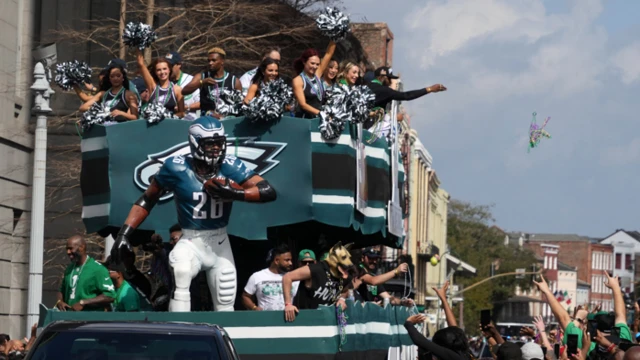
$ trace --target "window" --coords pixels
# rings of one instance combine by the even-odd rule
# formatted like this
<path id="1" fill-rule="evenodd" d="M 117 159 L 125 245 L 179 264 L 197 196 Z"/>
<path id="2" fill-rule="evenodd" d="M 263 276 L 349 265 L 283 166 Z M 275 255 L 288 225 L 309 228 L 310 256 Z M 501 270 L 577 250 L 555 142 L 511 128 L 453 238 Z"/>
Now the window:
<path id="1" fill-rule="evenodd" d="M 557 270 L 557 257 L 554 257 L 553 260 L 553 265 L 552 269 Z"/>
<path id="2" fill-rule="evenodd" d="M 621 269 L 621 254 L 617 253 L 615 255 L 615 269 Z"/>
<path id="3" fill-rule="evenodd" d="M 625 254 L 625 263 L 624 265 L 625 269 L 629 270 L 632 269 L 632 265 L 631 254 Z"/>
<path id="4" fill-rule="evenodd" d="M 549 263 L 548 259 L 549 260 L 548 256 L 545 255 L 544 258 L 544 269 L 548 269 L 549 267 Z"/>
<path id="5" fill-rule="evenodd" d="M 178 333 L 172 334 L 133 332 L 122 333 L 110 332 L 78 331 L 50 332 L 45 340 L 35 349 L 32 359 L 38 360 L 59 359 L 74 359 L 80 356 L 93 359 L 131 359 L 133 354 L 138 358 L 165 360 L 195 358 L 199 359 L 216 360 L 220 359 L 218 346 L 214 337 L 209 334 L 205 335 L 183 335 Z"/>
<path id="6" fill-rule="evenodd" d="M 592 252 L 591 267 L 593 269 L 595 269 L 596 257 L 596 253 L 594 252 Z"/>

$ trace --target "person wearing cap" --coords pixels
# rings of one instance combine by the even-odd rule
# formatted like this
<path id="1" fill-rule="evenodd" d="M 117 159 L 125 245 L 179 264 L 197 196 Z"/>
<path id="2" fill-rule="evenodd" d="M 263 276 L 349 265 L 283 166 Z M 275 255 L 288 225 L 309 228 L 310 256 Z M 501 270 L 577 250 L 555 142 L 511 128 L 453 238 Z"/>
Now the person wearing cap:
<path id="1" fill-rule="evenodd" d="M 299 252 L 298 258 L 298 262 L 300 266 L 308 266 L 317 262 L 315 252 L 309 249 L 304 249 Z"/>
<path id="2" fill-rule="evenodd" d="M 206 115 L 221 119 L 223 116 L 215 111 L 218 102 L 223 94 L 224 90 L 235 90 L 242 91 L 242 86 L 239 79 L 234 75 L 227 72 L 224 67 L 226 56 L 226 52 L 221 48 L 215 47 L 208 50 L 208 66 L 207 70 L 193 76 L 193 80 L 183 87 L 183 94 L 188 95 L 193 93 L 199 89 L 200 95 L 200 108 L 202 116 Z"/>
<path id="3" fill-rule="evenodd" d="M 391 80 L 400 78 L 394 74 L 392 68 L 384 66 L 376 69 L 374 73 L 375 79 L 368 85 L 376 97 L 374 104 L 375 107 L 387 108 L 388 103 L 394 100 L 403 101 L 407 101 L 416 99 L 430 93 L 435 93 L 447 90 L 446 87 L 440 84 L 435 84 L 425 88 L 404 92 L 400 92 L 390 88 Z"/>
<path id="4" fill-rule="evenodd" d="M 108 258 L 105 262 L 110 277 L 116 289 L 116 297 L 113 303 L 113 310 L 117 312 L 148 311 L 152 311 L 152 306 L 146 297 L 131 286 L 124 278 L 124 274 L 126 269 L 123 263 L 115 263 Z"/>
<path id="5" fill-rule="evenodd" d="M 375 275 L 375 273 L 380 255 L 379 251 L 372 247 L 366 247 L 362 254 L 362 260 L 359 267 L 364 270 L 364 274 L 360 276 L 362 283 L 357 291 L 364 297 L 366 301 L 378 302 L 384 299 L 389 299 L 389 303 L 393 305 L 403 305 L 408 306 L 414 303 L 409 299 L 399 299 L 389 294 L 384 287 L 383 284 L 392 279 L 401 273 L 406 273 L 408 270 L 408 263 L 401 263 L 396 269 L 380 275 Z"/>
<path id="6" fill-rule="evenodd" d="M 168 53 L 165 57 L 169 62 L 171 66 L 171 78 L 172 82 L 182 88 L 193 80 L 193 76 L 182 71 L 182 56 L 177 52 L 173 51 Z M 196 111 L 200 109 L 200 92 L 199 89 L 188 95 L 184 95 L 185 109 L 185 115 L 183 119 L 192 121 L 198 118 Z"/>
<path id="7" fill-rule="evenodd" d="M 131 81 L 134 85 L 140 97 L 139 113 L 142 113 L 148 105 L 149 99 L 149 92 L 146 87 L 146 85 L 143 78 L 139 77 L 137 77 Z"/>
<path id="8" fill-rule="evenodd" d="M 253 78 L 257 72 L 259 68 L 259 66 L 248 71 L 241 76 L 239 80 L 241 84 L 242 88 L 243 96 L 246 96 L 250 86 L 251 86 Z M 267 47 L 263 52 L 261 61 L 263 61 L 267 58 L 270 58 L 278 62 L 281 60 L 280 47 Z"/>

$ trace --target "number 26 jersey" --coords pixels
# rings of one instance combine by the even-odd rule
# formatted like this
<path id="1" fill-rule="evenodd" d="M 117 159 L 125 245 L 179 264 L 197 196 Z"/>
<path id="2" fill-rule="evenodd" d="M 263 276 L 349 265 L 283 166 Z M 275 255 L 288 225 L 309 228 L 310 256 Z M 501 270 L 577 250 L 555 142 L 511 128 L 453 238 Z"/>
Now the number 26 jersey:
<path id="1" fill-rule="evenodd" d="M 214 230 L 227 226 L 232 206 L 232 201 L 224 202 L 213 198 L 204 190 L 203 183 L 197 177 L 193 158 L 189 156 L 178 156 L 167 158 L 155 177 L 155 181 L 165 190 L 173 192 L 178 216 L 178 222 L 183 229 L 198 230 Z M 226 155 L 217 175 L 228 178 L 236 183 L 241 184 L 256 174 L 240 160 L 234 156 Z"/>

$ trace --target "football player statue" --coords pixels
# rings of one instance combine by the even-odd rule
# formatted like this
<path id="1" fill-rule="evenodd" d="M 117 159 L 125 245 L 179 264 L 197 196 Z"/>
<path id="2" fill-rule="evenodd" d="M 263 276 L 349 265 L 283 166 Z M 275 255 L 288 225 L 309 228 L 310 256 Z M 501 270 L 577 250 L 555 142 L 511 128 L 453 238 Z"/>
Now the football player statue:
<path id="1" fill-rule="evenodd" d="M 267 202 L 276 200 L 276 193 L 269 183 L 250 169 L 239 159 L 226 153 L 226 137 L 222 123 L 213 117 L 203 116 L 194 121 L 189 127 L 188 136 L 191 154 L 186 156 L 178 156 L 167 158 L 141 198 L 135 203 L 119 233 L 112 249 L 112 258 L 118 259 L 126 252 L 132 251 L 128 238 L 149 214 L 155 204 L 165 192 L 172 191 L 178 214 L 178 221 L 182 228 L 182 236 L 168 256 L 175 280 L 175 289 L 168 311 L 177 312 L 190 311 L 191 307 L 189 287 L 192 279 L 201 271 L 205 271 L 213 301 L 214 311 L 233 311 L 236 294 L 236 268 L 226 229 L 231 211 L 232 201 Z"/>

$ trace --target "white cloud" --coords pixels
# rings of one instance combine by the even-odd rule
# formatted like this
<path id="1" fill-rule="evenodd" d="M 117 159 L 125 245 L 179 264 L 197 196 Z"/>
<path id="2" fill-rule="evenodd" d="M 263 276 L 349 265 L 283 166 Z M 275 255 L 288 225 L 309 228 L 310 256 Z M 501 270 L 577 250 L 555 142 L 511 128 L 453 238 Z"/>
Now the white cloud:
<path id="1" fill-rule="evenodd" d="M 630 84 L 636 81 L 640 80 L 640 42 L 635 42 L 621 50 L 613 56 L 612 61 L 613 64 L 620 72 L 622 82 L 626 84 Z"/>
<path id="2" fill-rule="evenodd" d="M 463 48 L 468 45 L 491 37 L 501 41 L 524 40 L 528 42 L 534 42 L 544 36 L 552 33 L 561 26 L 561 20 L 556 16 L 545 17 L 545 8 L 540 0 L 507 1 L 503 0 L 441 0 L 428 2 L 427 5 L 408 16 L 408 27 L 418 35 L 418 39 L 424 39 L 416 44 L 419 48 L 424 44 L 423 51 L 421 55 L 422 65 L 426 67 L 434 65 L 439 57 L 447 56 Z"/>

